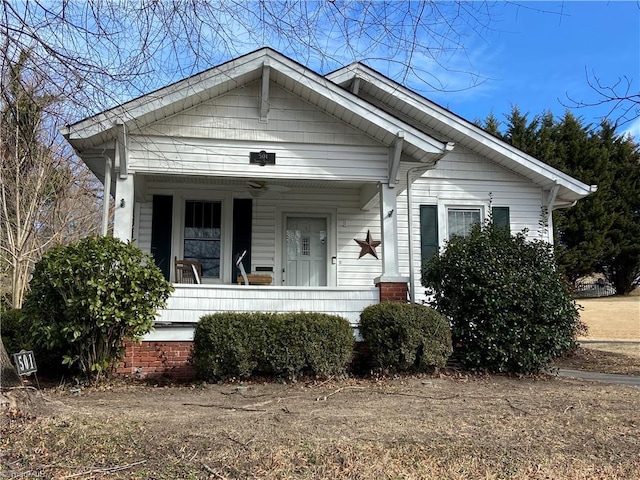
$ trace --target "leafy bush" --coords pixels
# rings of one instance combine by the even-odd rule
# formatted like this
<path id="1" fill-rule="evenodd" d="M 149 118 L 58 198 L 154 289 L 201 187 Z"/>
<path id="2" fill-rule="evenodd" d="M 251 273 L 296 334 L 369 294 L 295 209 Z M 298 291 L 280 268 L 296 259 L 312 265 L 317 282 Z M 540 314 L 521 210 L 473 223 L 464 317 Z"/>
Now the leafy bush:
<path id="1" fill-rule="evenodd" d="M 397 371 L 423 371 L 430 367 L 443 367 L 452 351 L 451 333 L 446 318 L 431 308 L 422 305 L 385 302 L 364 308 L 360 318 L 360 331 L 371 352 L 371 359 L 376 366 L 383 368 L 390 368 Z"/>
<path id="2" fill-rule="evenodd" d="M 111 369 L 123 355 L 123 339 L 137 340 L 151 329 L 158 309 L 163 307 L 173 288 L 165 279 L 151 257 L 132 245 L 111 237 L 90 237 L 72 245 L 57 247 L 44 256 L 36 265 L 30 285 L 30 289 L 23 306 L 23 313 L 33 322 L 32 329 L 34 337 L 42 347 L 51 350 L 62 349 L 65 353 L 61 362 L 78 367 L 84 375 L 99 375 Z"/>
<path id="3" fill-rule="evenodd" d="M 191 361 L 199 377 L 207 380 L 231 377 L 247 377 L 258 374 L 295 376 L 302 373 L 320 376 L 326 376 L 343 372 L 351 359 L 354 340 L 350 325 L 346 319 L 331 315 L 301 312 L 284 314 L 268 313 L 220 313 L 202 316 L 195 330 Z"/>
<path id="4" fill-rule="evenodd" d="M 562 355 L 576 346 L 575 337 L 582 327 L 576 306 L 570 295 L 568 286 L 556 269 L 552 247 L 546 242 L 526 240 L 525 232 L 512 236 L 506 229 L 494 227 L 490 222 L 483 226 L 476 225 L 468 238 L 452 237 L 441 256 L 433 258 L 423 269 L 422 283 L 433 291 L 435 308 L 449 318 L 456 355 L 467 368 L 480 369 L 497 372 L 529 373 L 541 371 L 555 357 Z"/>
<path id="5" fill-rule="evenodd" d="M 228 376 L 241 377 L 248 377 L 257 368 L 259 356 L 255 353 L 261 352 L 265 343 L 264 332 L 260 327 L 261 321 L 258 315 L 249 315 L 241 313 L 223 313 L 203 316 L 195 327 L 193 346 L 190 360 L 196 370 L 199 377 L 206 379 L 223 378 Z"/>
<path id="6" fill-rule="evenodd" d="M 34 352 L 38 373 L 47 376 L 53 377 L 63 373 L 62 357 L 63 353 L 60 349 L 43 349 L 32 337 L 31 321 L 23 315 L 21 309 L 8 309 L 0 314 L 1 333 L 2 341 L 9 356 L 22 350 L 30 350 Z"/>
<path id="7" fill-rule="evenodd" d="M 31 350 L 32 346 L 29 325 L 23 318 L 21 309 L 8 309 L 0 313 L 0 323 L 1 327 L 2 341 L 9 356 L 22 350 Z"/>

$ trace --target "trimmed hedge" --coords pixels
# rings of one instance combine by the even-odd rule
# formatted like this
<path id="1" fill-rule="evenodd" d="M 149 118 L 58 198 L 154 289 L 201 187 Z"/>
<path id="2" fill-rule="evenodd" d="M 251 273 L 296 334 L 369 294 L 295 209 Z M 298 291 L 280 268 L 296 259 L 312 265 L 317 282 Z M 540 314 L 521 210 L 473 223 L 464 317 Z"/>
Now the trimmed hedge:
<path id="1" fill-rule="evenodd" d="M 446 318 L 431 308 L 422 305 L 391 302 L 385 302 L 364 308 L 360 318 L 360 331 L 371 352 L 371 359 L 375 366 L 396 371 L 424 371 L 432 367 L 443 367 L 452 352 L 451 332 Z"/>
<path id="2" fill-rule="evenodd" d="M 195 328 L 192 354 L 190 360 L 199 378 L 206 380 L 218 380 L 230 377 L 248 377 L 253 375 L 294 376 L 304 374 L 327 376 L 344 372 L 352 357 L 354 341 L 352 330 L 347 320 L 342 317 L 324 314 L 299 312 L 295 313 L 220 313 L 203 316 Z"/>

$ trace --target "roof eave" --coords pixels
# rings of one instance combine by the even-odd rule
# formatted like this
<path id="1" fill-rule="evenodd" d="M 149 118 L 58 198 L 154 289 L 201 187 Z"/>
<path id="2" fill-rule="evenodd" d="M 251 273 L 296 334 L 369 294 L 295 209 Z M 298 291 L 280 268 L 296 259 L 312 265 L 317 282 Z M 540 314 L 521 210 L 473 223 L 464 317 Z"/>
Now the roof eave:
<path id="1" fill-rule="evenodd" d="M 222 83 L 262 70 L 262 66 L 267 62 L 281 74 L 311 90 L 318 93 L 329 101 L 340 105 L 395 137 L 401 131 L 405 133 L 405 141 L 419 150 L 418 160 L 428 161 L 430 156 L 443 154 L 446 150 L 446 144 L 435 139 L 343 89 L 329 80 L 271 49 L 264 48 L 166 87 L 65 127 L 60 131 L 77 151 L 97 146 L 115 137 L 115 125 L 121 123 L 134 124 L 146 115 L 150 115 L 157 110 L 174 106 L 188 98 L 201 99 L 197 96 Z"/>
<path id="2" fill-rule="evenodd" d="M 576 200 L 583 198 L 594 192 L 597 187 L 587 185 L 572 177 L 523 152 L 483 130 L 479 127 L 463 118 L 386 77 L 378 72 L 361 63 L 353 63 L 327 75 L 328 79 L 338 84 L 345 85 L 354 78 L 358 78 L 373 85 L 388 94 L 392 94 L 417 109 L 430 111 L 435 120 L 441 123 L 453 128 L 465 137 L 468 141 L 463 142 L 458 139 L 457 143 L 468 147 L 472 143 L 487 146 L 506 159 L 520 164 L 531 172 L 530 179 L 535 183 L 541 184 L 546 183 L 559 184 L 563 187 L 564 197 Z M 536 181 L 537 176 L 544 176 L 545 182 Z"/>

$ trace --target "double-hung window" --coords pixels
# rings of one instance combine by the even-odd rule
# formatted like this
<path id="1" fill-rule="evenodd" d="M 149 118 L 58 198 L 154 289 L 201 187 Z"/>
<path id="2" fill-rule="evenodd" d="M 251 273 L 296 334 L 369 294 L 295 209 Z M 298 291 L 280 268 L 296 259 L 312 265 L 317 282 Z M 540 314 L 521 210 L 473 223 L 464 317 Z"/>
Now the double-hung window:
<path id="1" fill-rule="evenodd" d="M 448 237 L 458 236 L 467 237 L 470 235 L 473 225 L 477 224 L 481 222 L 481 208 L 450 208 L 447 209 L 447 217 Z"/>
<path id="2" fill-rule="evenodd" d="M 199 260 L 202 264 L 202 277 L 207 278 L 220 279 L 220 272 L 221 247 L 221 216 L 222 206 L 220 201 L 193 201 L 187 200 L 185 204 L 184 233 L 184 242 L 183 257 L 188 260 Z"/>

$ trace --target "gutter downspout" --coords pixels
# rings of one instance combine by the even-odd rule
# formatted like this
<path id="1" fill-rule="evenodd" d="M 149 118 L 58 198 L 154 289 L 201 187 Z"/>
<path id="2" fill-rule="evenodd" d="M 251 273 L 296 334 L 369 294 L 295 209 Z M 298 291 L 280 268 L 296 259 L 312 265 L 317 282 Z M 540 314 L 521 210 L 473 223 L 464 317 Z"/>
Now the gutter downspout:
<path id="1" fill-rule="evenodd" d="M 410 303 L 415 304 L 415 281 L 414 277 L 415 273 L 414 260 L 413 236 L 412 229 L 412 191 L 411 187 L 410 174 L 416 171 L 425 169 L 423 166 L 409 168 L 406 173 L 407 185 L 407 219 L 409 251 L 409 275 L 410 279 L 409 284 L 409 291 Z M 444 150 L 435 160 L 432 165 L 426 168 L 423 173 L 435 169 L 437 163 L 453 149 L 455 145 L 453 142 L 447 142 Z"/>

